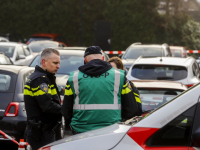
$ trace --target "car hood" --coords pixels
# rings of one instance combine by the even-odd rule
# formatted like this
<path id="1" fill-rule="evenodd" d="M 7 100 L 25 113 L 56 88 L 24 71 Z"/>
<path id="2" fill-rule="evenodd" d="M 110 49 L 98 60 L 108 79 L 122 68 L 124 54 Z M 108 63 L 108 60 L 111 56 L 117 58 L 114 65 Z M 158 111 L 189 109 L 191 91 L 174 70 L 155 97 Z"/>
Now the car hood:
<path id="1" fill-rule="evenodd" d="M 56 74 L 56 84 L 60 86 L 65 87 L 66 85 L 66 83 L 69 77 L 69 75 L 60 74 Z"/>
<path id="2" fill-rule="evenodd" d="M 51 149 L 52 150 L 64 150 L 67 146 L 67 149 L 80 149 L 81 146 L 81 149 L 93 150 L 95 146 L 96 148 L 97 149 L 110 149 L 117 145 L 120 140 L 122 139 L 131 127 L 132 126 L 117 124 L 118 123 L 111 125 L 110 126 L 95 130 L 79 134 L 65 138 L 55 142 L 49 144 L 43 147 L 52 146 Z M 86 143 L 90 143 L 91 144 L 86 144 Z"/>

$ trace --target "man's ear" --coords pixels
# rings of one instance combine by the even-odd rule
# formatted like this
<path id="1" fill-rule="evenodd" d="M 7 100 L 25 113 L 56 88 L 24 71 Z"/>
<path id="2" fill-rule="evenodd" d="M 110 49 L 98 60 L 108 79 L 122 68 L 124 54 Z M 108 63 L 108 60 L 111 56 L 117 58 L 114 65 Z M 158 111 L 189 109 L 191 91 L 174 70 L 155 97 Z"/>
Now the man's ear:
<path id="1" fill-rule="evenodd" d="M 44 66 L 45 67 L 46 66 L 45 62 L 45 58 L 44 60 L 43 58 L 41 63 L 43 67 Z"/>
<path id="2" fill-rule="evenodd" d="M 87 62 L 87 58 L 85 56 L 84 61 L 85 65 Z"/>

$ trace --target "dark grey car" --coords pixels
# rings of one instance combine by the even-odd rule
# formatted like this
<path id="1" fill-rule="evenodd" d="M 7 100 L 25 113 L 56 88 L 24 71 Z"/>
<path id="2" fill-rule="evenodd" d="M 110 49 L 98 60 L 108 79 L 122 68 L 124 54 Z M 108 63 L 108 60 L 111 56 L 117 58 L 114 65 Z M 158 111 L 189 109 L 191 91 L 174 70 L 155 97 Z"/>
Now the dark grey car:
<path id="1" fill-rule="evenodd" d="M 27 120 L 26 116 L 26 112 L 24 108 L 23 90 L 25 81 L 26 81 L 29 76 L 34 70 L 35 69 L 30 67 L 24 66 L 4 65 L 0 65 L 0 130 L 1 130 L 7 134 L 14 137 L 18 140 L 21 138 L 24 139 L 24 135 L 26 126 L 26 120 Z M 1 134 L 0 136 L 0 140 L 4 140 Z"/>

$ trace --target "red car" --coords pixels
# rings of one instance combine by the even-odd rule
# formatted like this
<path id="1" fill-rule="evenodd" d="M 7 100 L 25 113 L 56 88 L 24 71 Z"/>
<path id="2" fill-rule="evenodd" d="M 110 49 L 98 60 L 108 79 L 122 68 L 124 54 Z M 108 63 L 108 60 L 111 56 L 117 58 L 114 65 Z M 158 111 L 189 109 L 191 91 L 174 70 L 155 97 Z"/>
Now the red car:
<path id="1" fill-rule="evenodd" d="M 57 41 L 61 44 L 63 44 L 63 47 L 70 46 L 72 46 L 62 35 L 58 34 L 42 33 L 37 33 L 39 34 L 33 34 L 29 40 L 28 40 L 27 44 L 28 44 L 33 41 L 48 40 L 53 41 Z"/>

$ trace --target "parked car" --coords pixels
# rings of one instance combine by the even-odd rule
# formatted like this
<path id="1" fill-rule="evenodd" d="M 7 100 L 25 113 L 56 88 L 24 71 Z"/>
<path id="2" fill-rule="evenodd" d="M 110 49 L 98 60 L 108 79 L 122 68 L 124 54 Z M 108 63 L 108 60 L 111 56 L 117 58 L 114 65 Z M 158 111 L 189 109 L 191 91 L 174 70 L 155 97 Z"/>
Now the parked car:
<path id="1" fill-rule="evenodd" d="M 144 114 L 152 110 L 161 106 L 183 92 L 183 91 L 187 90 L 187 87 L 181 83 L 172 81 L 158 80 L 136 80 L 132 81 L 137 88 L 140 94 L 141 104 L 142 102 L 142 108 L 143 114 Z"/>
<path id="2" fill-rule="evenodd" d="M 24 103 L 23 94 L 23 90 L 25 82 L 28 78 L 28 77 L 34 70 L 34 68 L 29 67 L 25 66 L 7 65 L 0 65 L 0 130 L 1 130 L 7 134 L 14 137 L 18 140 L 20 139 L 24 139 L 24 135 L 25 131 L 27 117 L 26 119 L 26 113 Z M 3 140 L 2 135 L 0 135 L 0 140 Z"/>
<path id="3" fill-rule="evenodd" d="M 2 52 L 8 57 L 12 60 L 13 64 L 18 65 L 24 65 L 28 66 L 32 60 L 33 60 L 34 56 L 31 49 L 25 44 L 21 43 L 9 42 L 0 42 L 0 52 Z"/>
<path id="4" fill-rule="evenodd" d="M 7 65 L 5 64 L 10 65 L 12 65 L 13 64 L 9 57 L 8 58 L 5 54 L 4 56 L 4 53 L 0 52 L 0 65 Z"/>
<path id="5" fill-rule="evenodd" d="M 51 48 L 50 47 L 52 48 L 57 47 L 62 47 L 65 45 L 58 43 L 60 42 L 55 41 L 51 41 L 45 40 L 43 41 L 32 41 L 28 46 L 32 51 L 35 57 L 38 53 L 40 53 L 43 49 L 47 48 Z"/>
<path id="6" fill-rule="evenodd" d="M 165 57 L 143 58 L 141 57 L 136 60 L 130 68 L 128 72 L 127 77 L 129 80 L 166 80 L 180 82 L 187 86 L 187 87 L 191 87 L 192 86 L 200 81 L 199 76 L 200 73 L 198 65 L 196 61 L 193 57 L 181 58 L 169 57 Z"/>
<path id="7" fill-rule="evenodd" d="M 61 50 L 76 50 L 74 51 L 78 50 L 82 50 L 85 51 L 87 47 L 60 47 L 59 49 L 59 47 L 56 49 Z M 104 61 L 105 61 L 109 60 L 109 56 L 102 50 L 101 49 L 102 54 L 104 57 Z"/>
<path id="8" fill-rule="evenodd" d="M 171 54 L 172 52 L 173 57 L 183 57 L 184 58 L 188 57 L 187 52 L 187 51 L 184 47 L 178 46 L 170 46 Z"/>
<path id="9" fill-rule="evenodd" d="M 62 35 L 58 34 L 43 33 L 39 33 L 37 34 L 33 34 L 27 42 L 26 44 L 30 44 L 32 41 L 36 41 L 45 40 L 55 41 L 59 42 L 62 46 L 62 47 L 67 46 L 73 46 L 69 43 L 70 42 L 66 40 Z"/>
<path id="10" fill-rule="evenodd" d="M 4 37 L 0 37 L 0 42 L 9 42 L 9 40 L 8 39 Z"/>
<path id="11" fill-rule="evenodd" d="M 124 67 L 126 67 L 128 71 L 130 67 L 133 64 L 134 60 L 141 56 L 146 57 L 154 57 L 158 56 L 163 57 L 171 57 L 172 55 L 168 45 L 166 44 L 149 44 L 133 43 L 128 47 L 123 55 L 121 53 L 120 56 L 121 57 Z"/>
<path id="12" fill-rule="evenodd" d="M 22 36 L 16 33 L 0 33 L 0 36 L 5 38 L 11 42 L 25 43 L 24 39 L 21 37 Z"/>
<path id="13" fill-rule="evenodd" d="M 41 150 L 56 150 L 75 149 L 92 150 L 97 149 L 102 150 L 106 150 L 110 149 L 115 150 L 200 150 L 200 120 L 199 122 L 200 114 L 200 103 L 199 99 L 200 95 L 200 84 L 196 84 L 196 85 L 183 92 L 178 96 L 169 101 L 161 107 L 159 107 L 144 117 L 136 117 L 126 121 L 126 122 L 117 123 L 103 128 L 83 133 L 68 137 L 63 139 L 49 144 L 39 149 Z"/>

